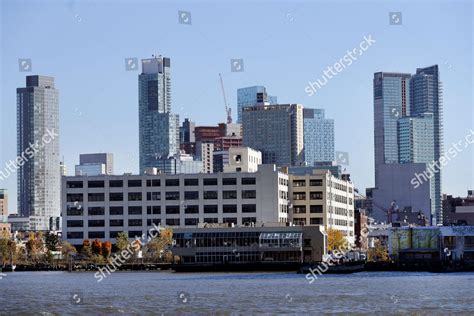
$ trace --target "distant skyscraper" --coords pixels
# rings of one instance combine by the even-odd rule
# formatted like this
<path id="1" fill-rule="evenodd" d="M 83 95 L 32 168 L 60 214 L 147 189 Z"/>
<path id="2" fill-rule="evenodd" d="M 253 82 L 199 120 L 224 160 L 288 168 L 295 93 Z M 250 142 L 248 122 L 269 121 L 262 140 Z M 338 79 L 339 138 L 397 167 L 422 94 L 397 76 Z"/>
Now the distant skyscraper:
<path id="1" fill-rule="evenodd" d="M 195 142 L 195 123 L 186 118 L 182 124 L 180 128 L 180 142 L 181 144 L 186 143 L 190 143 Z"/>
<path id="2" fill-rule="evenodd" d="M 424 163 L 428 165 L 438 161 L 443 154 L 442 105 L 442 90 L 437 65 L 425 68 L 419 68 L 414 75 L 407 74 L 379 72 L 374 74 L 374 138 L 375 160 L 375 179 L 376 189 L 391 192 L 387 188 L 391 177 L 387 177 L 389 170 L 402 171 L 397 169 L 384 169 L 384 175 L 380 174 L 379 169 L 385 164 L 399 164 Z M 442 223 L 441 169 L 430 178 L 430 191 L 432 224 Z"/>
<path id="3" fill-rule="evenodd" d="M 242 123 L 242 111 L 244 107 L 249 106 L 253 106 L 260 102 L 271 104 L 278 104 L 277 96 L 268 96 L 266 92 L 266 88 L 263 86 L 250 86 L 252 87 L 239 88 L 237 91 L 238 122 L 238 123 Z M 260 92 L 262 100 L 258 100 L 257 96 Z"/>
<path id="4" fill-rule="evenodd" d="M 287 104 L 283 105 L 273 105 L 245 107 L 243 111 L 243 145 L 262 152 L 262 156 L 263 164 L 276 164 L 280 166 L 297 165 L 303 163 L 303 106 L 299 104 Z"/>
<path id="5" fill-rule="evenodd" d="M 304 156 L 307 163 L 312 166 L 317 162 L 335 161 L 335 148 L 334 125 L 334 120 L 325 118 L 324 109 L 310 109 L 306 108 L 303 110 L 304 132 Z"/>
<path id="6" fill-rule="evenodd" d="M 6 218 L 8 217 L 8 195 L 7 190 L 3 189 L 0 189 L 0 223 L 2 222 L 6 222 Z"/>
<path id="7" fill-rule="evenodd" d="M 75 175 L 85 175 L 89 176 L 106 175 L 113 175 L 113 153 L 93 153 L 91 154 L 81 154 L 79 160 L 79 165 L 75 165 Z"/>
<path id="8" fill-rule="evenodd" d="M 60 185 L 59 130 L 59 109 L 58 92 L 54 86 L 54 77 L 36 76 L 26 76 L 26 88 L 17 88 L 17 126 L 18 130 L 17 147 L 18 157 L 24 157 L 24 165 L 19 164 L 18 177 L 18 208 L 20 216 L 29 216 L 31 230 L 48 230 L 51 218 L 60 217 Z"/>
<path id="9" fill-rule="evenodd" d="M 139 76 L 139 140 L 140 162 L 140 172 L 143 173 L 146 168 L 158 167 L 161 164 L 156 160 L 167 159 L 176 155 L 179 153 L 179 116 L 171 113 L 171 86 L 170 59 L 159 56 L 149 59 L 142 60 L 142 72 Z"/>

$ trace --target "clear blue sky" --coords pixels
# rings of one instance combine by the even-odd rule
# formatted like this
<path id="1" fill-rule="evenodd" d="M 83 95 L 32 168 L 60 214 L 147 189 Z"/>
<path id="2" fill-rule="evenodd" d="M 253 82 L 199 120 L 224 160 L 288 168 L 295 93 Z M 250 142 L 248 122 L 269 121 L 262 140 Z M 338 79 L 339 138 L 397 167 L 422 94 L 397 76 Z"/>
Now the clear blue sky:
<path id="1" fill-rule="evenodd" d="M 26 73 L 18 72 L 18 58 L 32 58 L 33 74 L 54 75 L 60 94 L 61 151 L 71 175 L 80 153 L 99 152 L 114 152 L 116 173 L 138 172 L 138 118 L 137 73 L 124 70 L 124 57 L 145 58 L 157 53 L 172 58 L 172 78 L 173 111 L 202 125 L 213 125 L 226 120 L 218 73 L 223 75 L 227 97 L 236 113 L 236 88 L 259 84 L 266 85 L 269 94 L 278 96 L 280 103 L 300 103 L 307 107 L 325 108 L 327 117 L 335 119 L 337 150 L 350 152 L 350 164 L 348 168 L 357 187 L 362 190 L 373 185 L 373 109 L 372 80 L 374 71 L 415 72 L 416 68 L 439 64 L 444 88 L 444 127 L 446 148 L 454 141 L 460 140 L 474 127 L 472 87 L 473 54 L 473 9 L 471 1 L 310 1 L 259 1 L 224 1 L 206 2 L 196 1 L 1 1 L 1 109 L 1 132 L 0 167 L 16 156 L 16 88 L 24 86 Z M 474 189 L 474 144 L 445 166 L 443 193 L 465 195 L 467 189 Z M 347 51 L 357 47 L 366 34 L 377 41 L 361 57 L 331 80 L 313 96 L 309 97 L 304 90 L 308 82 L 320 78 L 324 69 L 340 59 Z M 10 192 L 10 212 L 16 211 L 16 175 L 0 184 Z M 244 58 L 244 73 L 230 73 L 230 58 Z M 192 25 L 178 24 L 178 10 L 191 11 Z M 402 26 L 389 26 L 389 12 L 402 11 Z"/>

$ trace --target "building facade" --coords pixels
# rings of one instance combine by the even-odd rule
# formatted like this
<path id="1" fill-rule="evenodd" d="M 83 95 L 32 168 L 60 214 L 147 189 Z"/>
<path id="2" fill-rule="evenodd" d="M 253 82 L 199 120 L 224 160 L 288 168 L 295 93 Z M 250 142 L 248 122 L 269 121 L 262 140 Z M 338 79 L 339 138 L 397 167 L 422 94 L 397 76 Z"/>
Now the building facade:
<path id="1" fill-rule="evenodd" d="M 262 163 L 262 157 L 261 152 L 248 147 L 234 147 L 229 149 L 229 159 L 228 163 L 224 167 L 224 172 L 257 172 L 259 167 Z"/>
<path id="2" fill-rule="evenodd" d="M 145 169 L 155 167 L 160 164 L 160 160 L 165 160 L 179 153 L 179 115 L 171 113 L 171 82 L 170 59 L 164 57 L 159 56 L 149 59 L 142 59 L 142 72 L 139 76 L 139 140 L 140 172 L 143 173 Z"/>
<path id="3" fill-rule="evenodd" d="M 112 175 L 114 171 L 113 153 L 93 153 L 91 154 L 80 154 L 79 159 L 79 165 L 76 165 L 76 175 L 99 175 L 103 174 Z M 99 171 L 104 173 L 98 173 L 96 174 L 92 173 L 90 174 L 86 173 L 78 174 L 77 171 L 83 169 L 83 165 L 84 166 L 91 166 L 89 165 L 100 166 L 100 170 Z M 88 168 L 84 167 L 87 171 Z M 93 167 L 89 169 L 94 169 Z M 104 168 L 104 170 L 101 169 Z M 99 167 L 94 167 L 97 168 Z"/>
<path id="4" fill-rule="evenodd" d="M 341 231 L 352 245 L 355 241 L 354 220 L 354 195 L 353 184 L 348 181 L 334 177 L 328 170 L 315 170 L 311 173 L 300 175 L 289 174 L 289 194 L 291 203 L 290 220 L 294 225 L 318 225 L 327 229 L 332 228 Z"/>
<path id="5" fill-rule="evenodd" d="M 256 173 L 183 174 L 177 175 L 160 174 L 156 175 L 136 175 L 81 177 L 63 177 L 62 195 L 63 237 L 74 245 L 81 244 L 84 239 L 97 239 L 114 241 L 118 233 L 124 231 L 128 232 L 130 238 L 140 236 L 154 225 L 181 227 L 194 227 L 201 223 L 227 223 L 237 225 L 244 225 L 252 223 L 285 223 L 288 219 L 288 175 L 278 171 L 274 165 L 261 165 Z"/>
<path id="6" fill-rule="evenodd" d="M 335 147 L 334 124 L 334 119 L 326 119 L 324 109 L 311 109 L 305 108 L 303 110 L 304 132 L 304 158 L 306 163 L 312 166 L 317 162 L 326 162 L 335 160 Z"/>
<path id="7" fill-rule="evenodd" d="M 277 96 L 268 96 L 266 92 L 266 88 L 263 86 L 250 86 L 252 87 L 239 88 L 237 91 L 237 98 L 238 118 L 237 122 L 242 124 L 243 120 L 242 112 L 244 107 L 254 106 L 258 103 L 265 103 L 269 105 L 274 104 L 278 104 Z M 260 94 L 263 98 L 259 100 L 257 96 Z"/>
<path id="8" fill-rule="evenodd" d="M 31 217 L 32 221 L 32 230 L 48 230 L 51 216 L 55 218 L 60 216 L 60 184 L 59 121 L 59 96 L 54 84 L 54 77 L 40 76 L 26 76 L 26 87 L 17 89 L 17 149 L 18 157 L 22 157 L 24 163 L 18 166 L 18 210 L 20 215 Z"/>
<path id="9" fill-rule="evenodd" d="M 303 126 L 303 106 L 299 104 L 286 104 L 284 105 L 271 105 L 247 107 L 243 108 L 243 146 L 249 147 L 258 150 L 262 152 L 262 160 L 264 164 L 275 164 L 279 166 L 301 165 L 304 159 L 303 149 L 304 145 Z"/>

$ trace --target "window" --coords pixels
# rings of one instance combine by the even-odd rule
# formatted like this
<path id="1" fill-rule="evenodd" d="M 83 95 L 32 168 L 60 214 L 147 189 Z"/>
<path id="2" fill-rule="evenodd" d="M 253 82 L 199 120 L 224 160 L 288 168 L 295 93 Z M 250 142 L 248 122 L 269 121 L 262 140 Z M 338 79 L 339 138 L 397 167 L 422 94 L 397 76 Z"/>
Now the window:
<path id="1" fill-rule="evenodd" d="M 81 181 L 67 181 L 66 186 L 68 188 L 83 188 L 83 182 Z"/>
<path id="2" fill-rule="evenodd" d="M 83 216 L 83 210 L 82 208 L 74 207 L 69 208 L 68 206 L 67 211 L 67 215 L 70 216 Z"/>
<path id="3" fill-rule="evenodd" d="M 165 193 L 166 195 L 166 200 L 180 200 L 180 192 L 167 192 Z"/>
<path id="4" fill-rule="evenodd" d="M 109 183 L 109 187 L 123 187 L 123 181 L 121 180 L 110 180 Z"/>
<path id="5" fill-rule="evenodd" d="M 177 186 L 181 185 L 178 183 L 180 182 L 179 179 L 166 179 L 165 183 L 167 187 L 172 186 Z"/>
<path id="6" fill-rule="evenodd" d="M 88 210 L 88 215 L 91 216 L 103 216 L 105 213 L 105 208 L 103 207 L 89 207 Z"/>
<path id="7" fill-rule="evenodd" d="M 92 232 L 88 232 L 88 238 L 92 239 L 105 238 L 105 232 L 101 231 L 95 232 L 90 231 Z"/>
<path id="8" fill-rule="evenodd" d="M 294 218 L 293 220 L 293 224 L 296 225 L 306 225 L 306 219 L 304 218 Z"/>
<path id="9" fill-rule="evenodd" d="M 129 192 L 128 195 L 128 200 L 131 201 L 142 201 L 142 193 L 140 192 Z"/>
<path id="10" fill-rule="evenodd" d="M 142 207 L 140 206 L 129 206 L 128 210 L 128 214 L 131 215 L 141 215 L 142 213 Z"/>
<path id="11" fill-rule="evenodd" d="M 184 195 L 185 195 L 185 200 L 198 200 L 199 198 L 199 191 L 186 191 Z"/>
<path id="12" fill-rule="evenodd" d="M 218 206 L 216 205 L 204 205 L 204 213 L 218 213 Z"/>
<path id="13" fill-rule="evenodd" d="M 198 223 L 198 218 L 186 218 L 185 221 L 185 225 L 188 226 L 196 226 Z"/>
<path id="14" fill-rule="evenodd" d="M 105 221 L 103 220 L 89 220 L 88 222 L 88 226 L 91 227 L 104 227 L 105 223 Z"/>
<path id="15" fill-rule="evenodd" d="M 319 192 L 310 192 L 310 199 L 313 200 L 319 200 L 323 199 L 323 193 L 318 191 Z"/>
<path id="16" fill-rule="evenodd" d="M 237 179 L 235 178 L 223 178 L 222 181 L 223 185 L 236 185 L 237 183 Z"/>
<path id="17" fill-rule="evenodd" d="M 176 205 L 177 206 L 166 206 L 166 214 L 179 214 L 180 212 L 180 207 Z"/>
<path id="18" fill-rule="evenodd" d="M 293 199 L 296 200 L 306 200 L 306 193 L 304 192 L 294 192 L 293 195 Z"/>
<path id="19" fill-rule="evenodd" d="M 204 191 L 204 198 L 205 200 L 212 199 L 218 199 L 218 192 L 216 191 Z"/>
<path id="20" fill-rule="evenodd" d="M 161 219 L 156 218 L 154 219 L 147 219 L 147 226 L 157 225 L 157 226 L 161 225 Z"/>
<path id="21" fill-rule="evenodd" d="M 180 220 L 179 218 L 177 219 L 166 219 L 166 225 L 169 226 L 179 226 L 180 224 Z"/>
<path id="22" fill-rule="evenodd" d="M 254 204 L 243 204 L 242 207 L 242 213 L 251 213 L 256 212 L 256 205 Z"/>
<path id="23" fill-rule="evenodd" d="M 207 223 L 218 223 L 218 218 L 204 218 L 204 222 Z"/>
<path id="24" fill-rule="evenodd" d="M 159 187 L 161 184 L 159 179 L 148 179 L 147 182 L 147 187 Z"/>
<path id="25" fill-rule="evenodd" d="M 256 223 L 256 217 L 243 217 L 242 220 L 242 224 L 246 225 L 247 223 L 247 225 L 251 223 Z"/>
<path id="26" fill-rule="evenodd" d="M 304 205 L 295 205 L 293 208 L 293 213 L 296 214 L 302 214 L 306 213 L 306 206 Z"/>
<path id="27" fill-rule="evenodd" d="M 206 185 L 209 186 L 215 186 L 219 183 L 218 182 L 216 178 L 207 178 L 203 179 L 203 182 L 206 187 Z"/>
<path id="28" fill-rule="evenodd" d="M 237 218 L 232 218 L 224 217 L 223 219 L 223 223 L 227 223 L 237 225 Z"/>
<path id="29" fill-rule="evenodd" d="M 83 227 L 83 221 L 81 220 L 68 220 L 67 223 L 67 227 Z"/>
<path id="30" fill-rule="evenodd" d="M 67 234 L 67 238 L 70 239 L 82 239 L 83 237 L 83 232 L 68 232 Z"/>
<path id="31" fill-rule="evenodd" d="M 129 219 L 128 221 L 128 225 L 129 227 L 138 226 L 142 226 L 142 219 Z"/>
<path id="32" fill-rule="evenodd" d="M 302 187 L 306 186 L 306 180 L 293 180 L 293 187 Z"/>
<path id="33" fill-rule="evenodd" d="M 310 180 L 310 186 L 322 186 L 322 179 L 312 179 L 314 180 Z"/>
<path id="34" fill-rule="evenodd" d="M 194 214 L 199 213 L 199 206 L 197 205 L 187 205 L 189 206 L 185 206 L 185 214 Z"/>
<path id="35" fill-rule="evenodd" d="M 237 205 L 223 205 L 223 213 L 236 213 L 237 211 Z"/>
<path id="36" fill-rule="evenodd" d="M 105 200 L 104 193 L 89 193 L 88 196 L 88 201 L 91 202 L 103 202 Z"/>
<path id="37" fill-rule="evenodd" d="M 255 185 L 256 183 L 256 178 L 242 178 L 241 183 L 243 185 Z"/>
<path id="38" fill-rule="evenodd" d="M 110 193 L 109 196 L 109 200 L 112 201 L 123 201 L 123 193 Z"/>
<path id="39" fill-rule="evenodd" d="M 310 208 L 310 213 L 323 213 L 323 206 L 321 205 L 311 205 Z"/>
<path id="40" fill-rule="evenodd" d="M 117 237 L 120 232 L 121 231 L 110 231 L 109 235 L 111 239 L 112 238 L 117 238 Z"/>
<path id="41" fill-rule="evenodd" d="M 323 219 L 321 218 L 310 218 L 310 224 L 313 225 L 322 225 L 323 223 Z"/>
<path id="42" fill-rule="evenodd" d="M 123 215 L 123 207 L 110 207 L 109 210 L 110 215 Z"/>
<path id="43" fill-rule="evenodd" d="M 242 193 L 242 199 L 255 199 L 256 197 L 256 190 L 243 190 Z"/>
<path id="44" fill-rule="evenodd" d="M 142 231 L 128 231 L 128 234 L 129 238 L 135 238 L 139 237 L 138 238 L 142 236 Z"/>
<path id="45" fill-rule="evenodd" d="M 237 199 L 237 191 L 223 191 L 223 199 Z"/>
<path id="46" fill-rule="evenodd" d="M 198 186 L 199 184 L 199 179 L 185 179 L 184 181 L 184 185 L 187 186 Z"/>
<path id="47" fill-rule="evenodd" d="M 91 188 L 104 188 L 104 181 L 88 181 L 88 187 Z"/>
<path id="48" fill-rule="evenodd" d="M 159 206 L 147 206 L 147 214 L 151 215 L 152 214 L 161 214 L 161 207 Z"/>
<path id="49" fill-rule="evenodd" d="M 142 180 L 140 179 L 138 180 L 128 180 L 128 187 L 141 187 L 142 185 Z"/>
<path id="50" fill-rule="evenodd" d="M 161 200 L 161 192 L 147 192 L 147 200 L 150 201 L 157 201 Z"/>
<path id="51" fill-rule="evenodd" d="M 109 226 L 112 227 L 114 227 L 123 226 L 124 222 L 122 219 L 111 219 L 109 222 Z"/>
<path id="52" fill-rule="evenodd" d="M 83 194 L 67 194 L 67 202 L 83 202 Z"/>

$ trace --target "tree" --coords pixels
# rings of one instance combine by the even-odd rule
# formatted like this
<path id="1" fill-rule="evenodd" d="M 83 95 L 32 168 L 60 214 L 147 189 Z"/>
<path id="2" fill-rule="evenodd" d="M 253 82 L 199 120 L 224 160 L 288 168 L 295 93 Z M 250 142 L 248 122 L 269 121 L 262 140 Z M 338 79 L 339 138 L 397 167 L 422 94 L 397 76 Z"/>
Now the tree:
<path id="1" fill-rule="evenodd" d="M 347 248 L 346 241 L 344 234 L 340 231 L 332 228 L 327 229 L 328 243 L 328 251 L 341 250 L 345 250 L 343 249 Z"/>
<path id="2" fill-rule="evenodd" d="M 112 245 L 110 241 L 105 241 L 107 242 L 102 243 L 102 254 L 104 258 L 108 258 L 110 256 L 112 249 Z"/>
<path id="3" fill-rule="evenodd" d="M 56 251 L 59 244 L 59 239 L 57 235 L 53 233 L 48 232 L 45 236 L 45 242 L 46 248 L 50 251 Z"/>
<path id="4" fill-rule="evenodd" d="M 61 243 L 63 257 L 67 257 L 70 254 L 76 254 L 77 252 L 76 248 L 73 245 L 66 241 L 63 241 L 62 244 Z"/>
<path id="5" fill-rule="evenodd" d="M 81 252 L 81 254 L 85 256 L 87 259 L 91 258 L 92 254 L 92 252 L 90 240 L 84 240 L 83 242 L 83 246 Z"/>
<path id="6" fill-rule="evenodd" d="M 29 259 L 33 261 L 33 262 L 37 262 L 40 255 L 44 254 L 43 234 L 40 232 L 36 234 L 32 233 L 29 234 L 29 239 L 26 244 L 26 247 L 28 254 Z"/>
<path id="7" fill-rule="evenodd" d="M 96 239 L 95 239 L 92 244 L 92 250 L 93 254 L 98 255 L 98 256 L 102 255 L 102 242 L 100 240 Z"/>
<path id="8" fill-rule="evenodd" d="M 382 244 L 381 240 L 376 240 L 374 244 L 374 247 L 369 249 L 368 254 L 368 260 L 371 261 L 388 261 L 389 259 L 388 250 L 386 246 Z"/>
<path id="9" fill-rule="evenodd" d="M 129 242 L 128 241 L 128 236 L 127 232 L 119 232 L 116 239 L 116 246 L 120 252 L 128 247 Z"/>
<path id="10" fill-rule="evenodd" d="M 147 251 L 147 257 L 154 260 L 158 260 L 158 259 L 166 261 L 172 261 L 172 255 L 168 248 L 172 245 L 172 240 L 173 232 L 171 228 L 165 228 L 160 232 L 159 236 L 155 237 L 151 241 L 147 243 L 146 247 Z"/>

